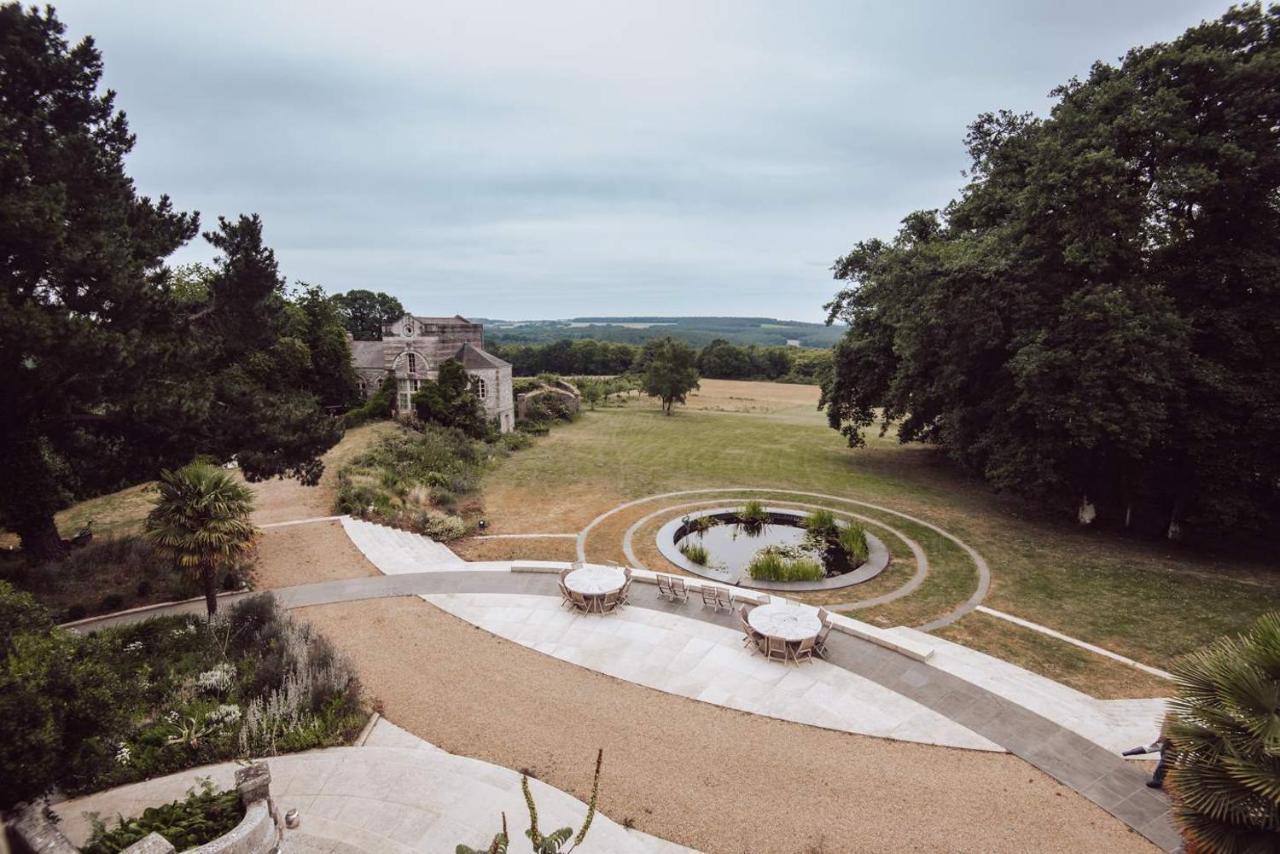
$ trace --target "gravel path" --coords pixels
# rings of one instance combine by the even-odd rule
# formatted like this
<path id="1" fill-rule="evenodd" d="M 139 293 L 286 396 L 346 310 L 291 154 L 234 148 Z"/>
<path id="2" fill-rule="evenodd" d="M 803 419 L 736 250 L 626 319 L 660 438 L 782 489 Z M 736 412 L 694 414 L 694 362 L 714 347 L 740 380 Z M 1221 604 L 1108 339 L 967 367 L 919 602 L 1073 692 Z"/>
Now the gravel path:
<path id="1" fill-rule="evenodd" d="M 450 751 L 533 772 L 543 780 L 586 800 L 595 748 L 606 750 L 600 809 L 619 822 L 632 818 L 639 829 L 710 852 L 939 851 L 1153 851 L 1153 847 L 1088 801 L 1012 756 L 984 754 L 848 735 L 737 712 L 647 689 L 562 662 L 500 639 L 413 597 L 318 606 L 294 612 L 316 624 L 353 658 L 369 693 L 379 700 L 388 719 Z"/>
<path id="2" fill-rule="evenodd" d="M 256 589 L 266 590 L 316 582 L 381 574 L 353 544 L 338 520 L 262 530 L 258 545 L 259 557 L 255 572 Z"/>

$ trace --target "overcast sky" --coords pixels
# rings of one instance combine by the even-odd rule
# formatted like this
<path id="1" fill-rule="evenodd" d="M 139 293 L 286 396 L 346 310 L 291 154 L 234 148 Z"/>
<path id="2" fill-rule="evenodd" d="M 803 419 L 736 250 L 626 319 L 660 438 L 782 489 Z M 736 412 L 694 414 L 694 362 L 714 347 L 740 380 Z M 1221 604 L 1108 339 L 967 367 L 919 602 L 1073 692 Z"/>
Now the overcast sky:
<path id="1" fill-rule="evenodd" d="M 115 89 L 139 140 L 129 167 L 144 194 L 167 193 L 211 227 L 219 215 L 258 212 L 285 275 L 338 291 L 359 287 L 395 293 L 415 313 L 529 319 L 586 315 L 725 314 L 816 320 L 835 289 L 828 267 L 858 239 L 891 236 L 906 212 L 945 205 L 962 183 L 964 127 L 980 112 L 998 108 L 1046 112 L 1049 89 L 1102 59 L 1114 62 L 1129 46 L 1169 39 L 1201 19 L 1219 16 L 1228 3 L 1187 0 L 1014 0 L 1010 2 L 609 2 L 408 2 L 383 4 L 295 2 L 118 2 L 63 0 L 57 7 L 73 38 L 92 33 L 104 55 L 106 84 Z M 176 256 L 181 261 L 212 257 L 200 239 Z"/>

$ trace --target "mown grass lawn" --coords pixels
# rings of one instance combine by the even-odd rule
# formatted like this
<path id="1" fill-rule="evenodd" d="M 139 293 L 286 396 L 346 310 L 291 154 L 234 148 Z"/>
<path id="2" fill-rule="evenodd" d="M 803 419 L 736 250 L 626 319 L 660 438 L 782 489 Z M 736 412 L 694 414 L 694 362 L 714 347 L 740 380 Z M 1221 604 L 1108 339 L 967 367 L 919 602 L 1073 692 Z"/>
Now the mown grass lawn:
<path id="1" fill-rule="evenodd" d="M 1222 634 L 1237 631 L 1268 610 L 1280 608 L 1280 566 L 1221 557 L 1188 548 L 1079 528 L 1063 520 L 1046 518 L 1015 498 L 1000 496 L 957 472 L 934 450 L 871 436 L 868 448 L 851 450 L 815 409 L 817 389 L 769 384 L 703 381 L 703 391 L 669 418 L 645 400 L 586 413 L 576 424 L 557 427 L 546 439 L 506 460 L 487 476 L 483 488 L 487 516 L 495 533 L 578 531 L 598 514 L 628 500 L 669 491 L 737 487 L 768 488 L 784 499 L 789 490 L 821 492 L 882 505 L 928 521 L 959 537 L 987 557 L 994 578 L 987 604 L 1159 667 Z M 935 577 L 913 597 L 854 615 L 879 622 L 919 623 L 945 612 L 969 596 L 976 576 L 961 550 L 929 530 L 886 514 L 846 507 L 886 521 L 925 547 Z M 1088 684 L 1077 649 L 1055 641 L 1047 649 L 1042 637 L 985 617 L 980 631 L 961 632 L 972 645 L 1043 671 L 1072 670 L 1074 684 Z M 591 536 L 588 555 L 616 558 L 612 540 L 631 523 L 662 505 L 654 504 Z M 1098 658 L 1098 682 L 1118 687 L 1127 669 Z M 1054 665 L 1053 645 L 1064 647 Z"/>

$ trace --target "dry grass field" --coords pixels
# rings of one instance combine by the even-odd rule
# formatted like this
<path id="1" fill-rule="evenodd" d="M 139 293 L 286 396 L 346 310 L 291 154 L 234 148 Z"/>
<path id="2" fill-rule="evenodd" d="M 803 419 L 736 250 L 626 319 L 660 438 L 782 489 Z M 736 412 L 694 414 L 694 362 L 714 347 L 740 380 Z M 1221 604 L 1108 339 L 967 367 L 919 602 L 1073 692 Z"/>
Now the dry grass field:
<path id="1" fill-rule="evenodd" d="M 893 437 L 869 436 L 867 448 L 850 450 L 817 409 L 818 388 L 780 384 L 703 380 L 702 388 L 669 418 L 643 398 L 589 412 L 498 465 L 484 480 L 483 499 L 490 533 L 569 532 L 582 529 L 598 515 L 631 500 L 670 491 L 742 487 L 767 489 L 769 498 L 813 502 L 789 491 L 818 492 L 879 505 L 918 517 L 951 532 L 984 555 L 993 569 L 989 605 L 1159 667 L 1220 635 L 1240 630 L 1263 612 L 1280 607 L 1278 566 L 1086 529 L 1043 516 L 1015 497 L 998 495 L 954 470 L 933 448 L 899 445 Z M 1124 666 L 1000 620 L 974 614 L 943 634 L 1103 696 L 1150 695 L 1167 686 Z M 881 624 L 916 624 L 945 613 L 969 596 L 977 582 L 973 565 L 957 546 L 926 528 L 879 511 L 833 501 L 832 508 L 862 513 L 916 540 L 928 555 L 932 574 L 916 595 L 852 615 Z M 658 509 L 717 496 L 691 495 L 641 505 L 609 517 L 593 529 L 586 545 L 590 559 L 625 561 L 621 541 L 628 528 Z M 669 569 L 650 544 L 663 516 L 636 531 L 636 557 L 653 568 Z M 883 535 L 894 553 L 898 581 L 911 574 L 910 554 Z M 885 592 L 890 577 L 847 595 L 852 601 Z"/>

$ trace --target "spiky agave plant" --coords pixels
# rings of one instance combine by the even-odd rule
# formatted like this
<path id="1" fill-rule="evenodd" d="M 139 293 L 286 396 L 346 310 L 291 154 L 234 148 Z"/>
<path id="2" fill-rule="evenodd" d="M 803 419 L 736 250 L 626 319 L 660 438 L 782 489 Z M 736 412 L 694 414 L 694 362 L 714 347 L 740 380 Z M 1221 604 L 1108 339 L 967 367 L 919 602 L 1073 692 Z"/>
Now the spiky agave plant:
<path id="1" fill-rule="evenodd" d="M 145 537 L 163 554 L 173 560 L 178 569 L 202 587 L 209 615 L 214 615 L 217 607 L 217 580 L 220 572 L 235 567 L 253 551 L 257 531 L 249 520 L 254 505 L 251 491 L 218 466 L 202 462 L 195 462 L 175 471 L 162 471 L 157 503 L 146 519 Z"/>
<path id="2" fill-rule="evenodd" d="M 1173 802 L 1173 817 L 1191 850 L 1221 854 L 1274 851 L 1280 838 L 1280 611 L 1263 616 L 1244 635 L 1223 639 L 1173 665 L 1178 695 L 1171 703 L 1165 734 L 1171 741 L 1171 762 L 1167 783 Z"/>

